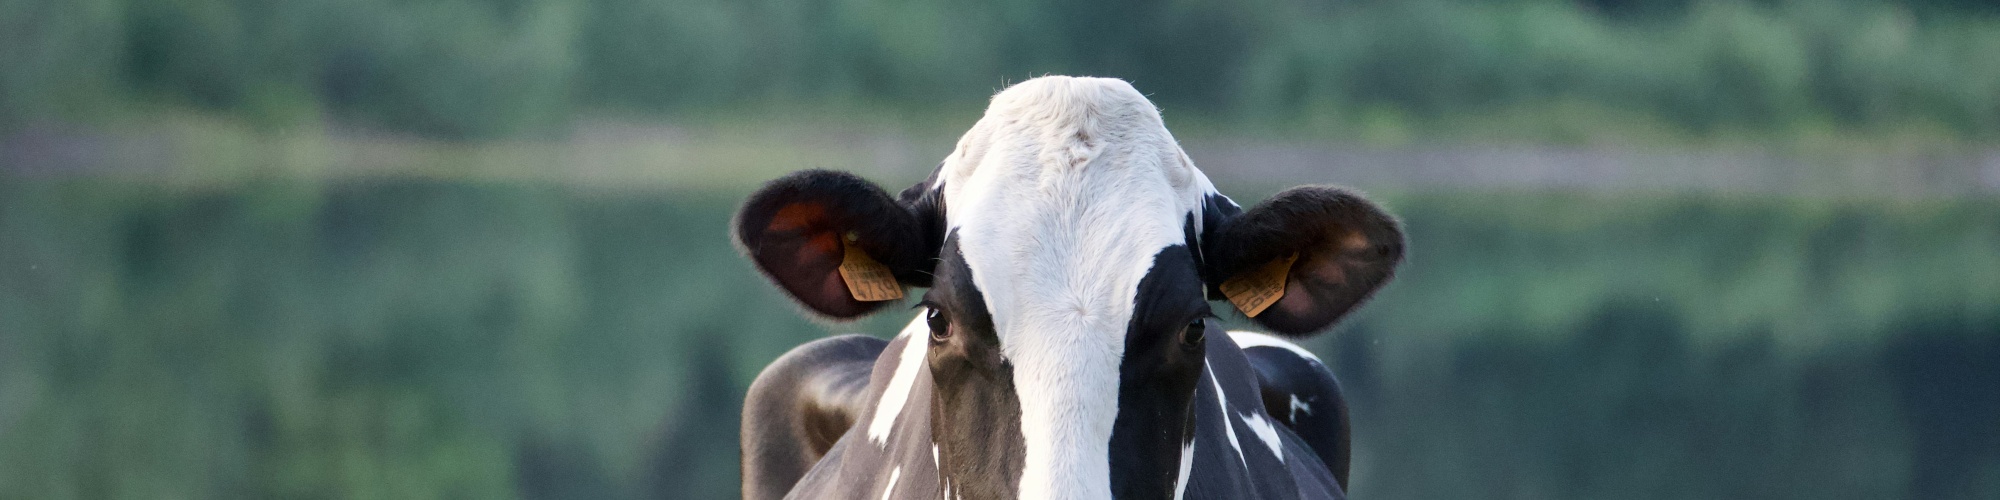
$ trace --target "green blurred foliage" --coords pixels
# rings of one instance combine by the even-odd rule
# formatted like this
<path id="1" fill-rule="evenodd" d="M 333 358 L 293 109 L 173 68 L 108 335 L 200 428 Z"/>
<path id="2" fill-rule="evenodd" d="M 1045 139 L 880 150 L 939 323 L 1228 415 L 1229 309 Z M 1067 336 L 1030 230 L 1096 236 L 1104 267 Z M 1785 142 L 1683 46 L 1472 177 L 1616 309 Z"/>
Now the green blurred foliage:
<path id="1" fill-rule="evenodd" d="M 299 0 L 0 0 L 0 127 L 54 120 L 101 120 L 159 105 L 213 110 L 275 128 L 325 119 L 452 139 L 560 134 L 566 121 L 585 112 L 665 113 L 833 102 L 862 107 L 973 107 L 1004 83 L 1049 73 L 1094 74 L 1132 79 L 1168 109 L 1248 125 L 1352 123 L 1444 129 L 1469 117 L 1540 112 L 1611 116 L 1600 121 L 1645 120 L 1698 136 L 1838 128 L 1873 130 L 1916 124 L 1979 140 L 2000 137 L 2000 19 L 1990 2 L 1934 0 L 1719 0 L 1662 2 L 1530 0 L 1263 0 L 916 2 L 893 0 Z"/>
<path id="2" fill-rule="evenodd" d="M 267 182 L 185 189 L 103 179 L 0 178 L 0 498 L 728 498 L 736 495 L 736 437 L 742 391 L 758 369 L 789 348 L 832 331 L 894 332 L 905 312 L 831 328 L 809 322 L 737 256 L 725 238 L 728 213 L 742 193 L 607 191 L 528 184 L 453 181 Z M 2000 204 L 1992 200 L 1916 201 L 1456 193 L 1384 196 L 1408 226 L 1413 252 L 1402 276 L 1345 326 L 1307 342 L 1339 372 L 1356 412 L 1356 494 L 1379 498 L 1991 498 L 2000 488 L 2000 313 Z"/>
<path id="3" fill-rule="evenodd" d="M 1051 72 L 1128 77 L 1164 107 L 1177 131 L 1223 126 L 1240 138 L 1341 137 L 1392 143 L 1474 130 L 1529 130 L 1510 137 L 1553 142 L 1608 133 L 1762 138 L 1848 129 L 1865 138 L 1928 130 L 1975 142 L 2000 138 L 2000 4 L 1983 0 L 1256 0 L 917 2 L 894 0 L 0 0 L 0 140 L 38 168 L 0 165 L 0 498 L 727 498 L 735 495 L 738 407 L 750 377 L 787 348 L 834 331 L 894 332 L 900 313 L 833 327 L 807 321 L 727 246 L 725 222 L 743 187 L 773 171 L 873 156 L 757 129 L 799 115 L 798 129 L 838 129 L 846 118 L 974 109 L 1005 83 Z M 1993 200 L 1724 195 L 1654 196 L 1615 192 L 1390 192 L 1379 197 L 1406 221 L 1413 253 L 1397 281 L 1340 329 L 1305 342 L 1329 360 L 1355 400 L 1358 496 L 1389 498 L 1869 497 L 1995 498 L 2000 488 L 2000 205 Z M 326 126 L 459 140 L 559 136 L 580 116 L 652 117 L 735 116 L 709 128 L 645 130 L 680 137 L 654 149 L 597 151 L 550 142 L 470 144 L 333 139 L 283 131 Z M 138 136 L 5 133 L 52 124 L 119 125 L 158 114 Z M 66 153 L 102 151 L 112 166 L 63 164 Z M 334 158 L 348 152 L 381 154 L 366 171 Z"/>

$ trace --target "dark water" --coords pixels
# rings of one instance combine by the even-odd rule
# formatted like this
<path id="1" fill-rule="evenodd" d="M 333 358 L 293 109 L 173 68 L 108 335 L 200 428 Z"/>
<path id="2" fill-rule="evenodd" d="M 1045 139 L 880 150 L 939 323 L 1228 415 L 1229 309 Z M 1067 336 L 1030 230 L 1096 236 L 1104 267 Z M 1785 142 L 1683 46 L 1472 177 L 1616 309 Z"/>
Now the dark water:
<path id="1" fill-rule="evenodd" d="M 735 496 L 737 412 L 743 387 L 760 367 L 789 347 L 831 331 L 889 332 L 905 318 L 884 317 L 829 329 L 803 319 L 727 246 L 724 223 L 740 193 L 606 192 L 533 185 L 395 181 L 173 189 L 132 182 L 0 179 L 0 498 L 253 497 L 722 498 Z M 1409 228 L 1414 253 L 1401 278 L 1345 326 L 1305 342 L 1333 364 L 1355 400 L 1357 496 L 1381 498 L 1993 498 L 2000 495 L 2000 202 L 1613 196 L 1518 192 L 1387 196 Z"/>

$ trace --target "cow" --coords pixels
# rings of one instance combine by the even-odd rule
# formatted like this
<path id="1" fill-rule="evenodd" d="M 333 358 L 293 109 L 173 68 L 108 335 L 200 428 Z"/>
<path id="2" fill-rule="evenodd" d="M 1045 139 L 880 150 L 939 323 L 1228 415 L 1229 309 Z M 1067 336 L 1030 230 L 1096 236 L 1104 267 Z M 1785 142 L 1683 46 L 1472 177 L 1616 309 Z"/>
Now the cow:
<path id="1" fill-rule="evenodd" d="M 1400 223 L 1353 190 L 1326 186 L 1294 187 L 1246 210 L 1216 190 L 1165 129 L 1157 108 L 1126 81 L 1049 75 L 1021 82 L 996 93 L 985 113 L 928 178 L 896 195 L 850 173 L 810 169 L 774 180 L 749 196 L 732 223 L 733 240 L 760 272 L 813 315 L 840 321 L 876 312 L 920 288 L 913 320 L 889 341 L 857 334 L 805 343 L 773 362 L 752 382 L 741 417 L 744 498 L 968 499 L 1227 498 L 1344 498 L 1349 452 L 1347 408 L 1332 373 L 1313 354 L 1275 335 L 1222 330 L 1211 300 L 1225 301 L 1263 329 L 1296 339 L 1327 328 L 1390 280 L 1404 253 Z"/>

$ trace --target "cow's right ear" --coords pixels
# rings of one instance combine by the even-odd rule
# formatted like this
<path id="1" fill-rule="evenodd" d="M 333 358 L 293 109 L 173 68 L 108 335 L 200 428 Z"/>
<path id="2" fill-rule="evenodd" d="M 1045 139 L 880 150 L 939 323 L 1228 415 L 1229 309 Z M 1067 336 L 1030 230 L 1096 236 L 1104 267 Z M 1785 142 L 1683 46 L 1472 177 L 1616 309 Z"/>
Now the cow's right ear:
<path id="1" fill-rule="evenodd" d="M 792 297 L 814 312 L 836 319 L 851 319 L 870 313 L 902 296 L 904 286 L 927 286 L 931 261 L 937 251 L 928 244 L 922 217 L 875 185 L 851 173 L 822 170 L 803 170 L 772 181 L 749 197 L 732 223 L 733 239 L 759 270 Z"/>
<path id="2" fill-rule="evenodd" d="M 1205 277 L 1216 296 L 1226 298 L 1250 319 L 1276 333 L 1300 337 L 1328 327 L 1366 299 L 1390 280 L 1404 256 L 1405 241 L 1399 223 L 1382 209 L 1352 190 L 1328 186 L 1302 186 L 1284 191 L 1240 214 L 1232 201 L 1216 196 L 1205 207 L 1202 245 Z"/>

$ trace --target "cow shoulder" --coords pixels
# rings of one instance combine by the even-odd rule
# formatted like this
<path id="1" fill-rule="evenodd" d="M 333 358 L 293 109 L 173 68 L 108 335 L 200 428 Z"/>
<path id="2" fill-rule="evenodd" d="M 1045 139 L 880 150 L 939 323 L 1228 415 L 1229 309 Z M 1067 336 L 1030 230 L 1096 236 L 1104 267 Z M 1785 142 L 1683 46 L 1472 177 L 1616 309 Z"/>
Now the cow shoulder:
<path id="1" fill-rule="evenodd" d="M 1195 454 L 1191 479 L 1183 499 L 1231 498 L 1290 499 L 1344 498 L 1344 489 L 1314 447 L 1265 404 L 1263 384 L 1256 363 L 1268 354 L 1262 345 L 1240 346 L 1236 337 L 1217 331 L 1208 340 L 1204 381 L 1197 388 Z"/>
<path id="2" fill-rule="evenodd" d="M 1351 439 L 1348 409 L 1340 387 L 1334 375 L 1316 355 L 1286 340 L 1255 332 L 1234 331 L 1229 334 L 1242 349 L 1257 375 L 1261 397 L 1267 413 L 1290 429 L 1306 442 L 1344 488 L 1347 483 L 1351 451 Z"/>
<path id="3" fill-rule="evenodd" d="M 851 428 L 867 407 L 872 368 L 889 342 L 864 335 L 845 335 L 812 341 L 793 349 L 765 368 L 751 384 L 744 403 L 741 443 L 744 499 L 782 498 Z"/>
<path id="4" fill-rule="evenodd" d="M 848 371 L 866 376 L 866 386 L 850 393 L 850 424 L 809 468 L 786 484 L 763 489 L 790 498 L 830 499 L 845 498 L 928 498 L 936 495 L 937 478 L 927 408 L 931 390 L 923 361 L 928 338 L 921 314 L 893 339 L 881 342 L 879 351 L 865 367 Z M 750 477 L 746 474 L 746 492 Z"/>

